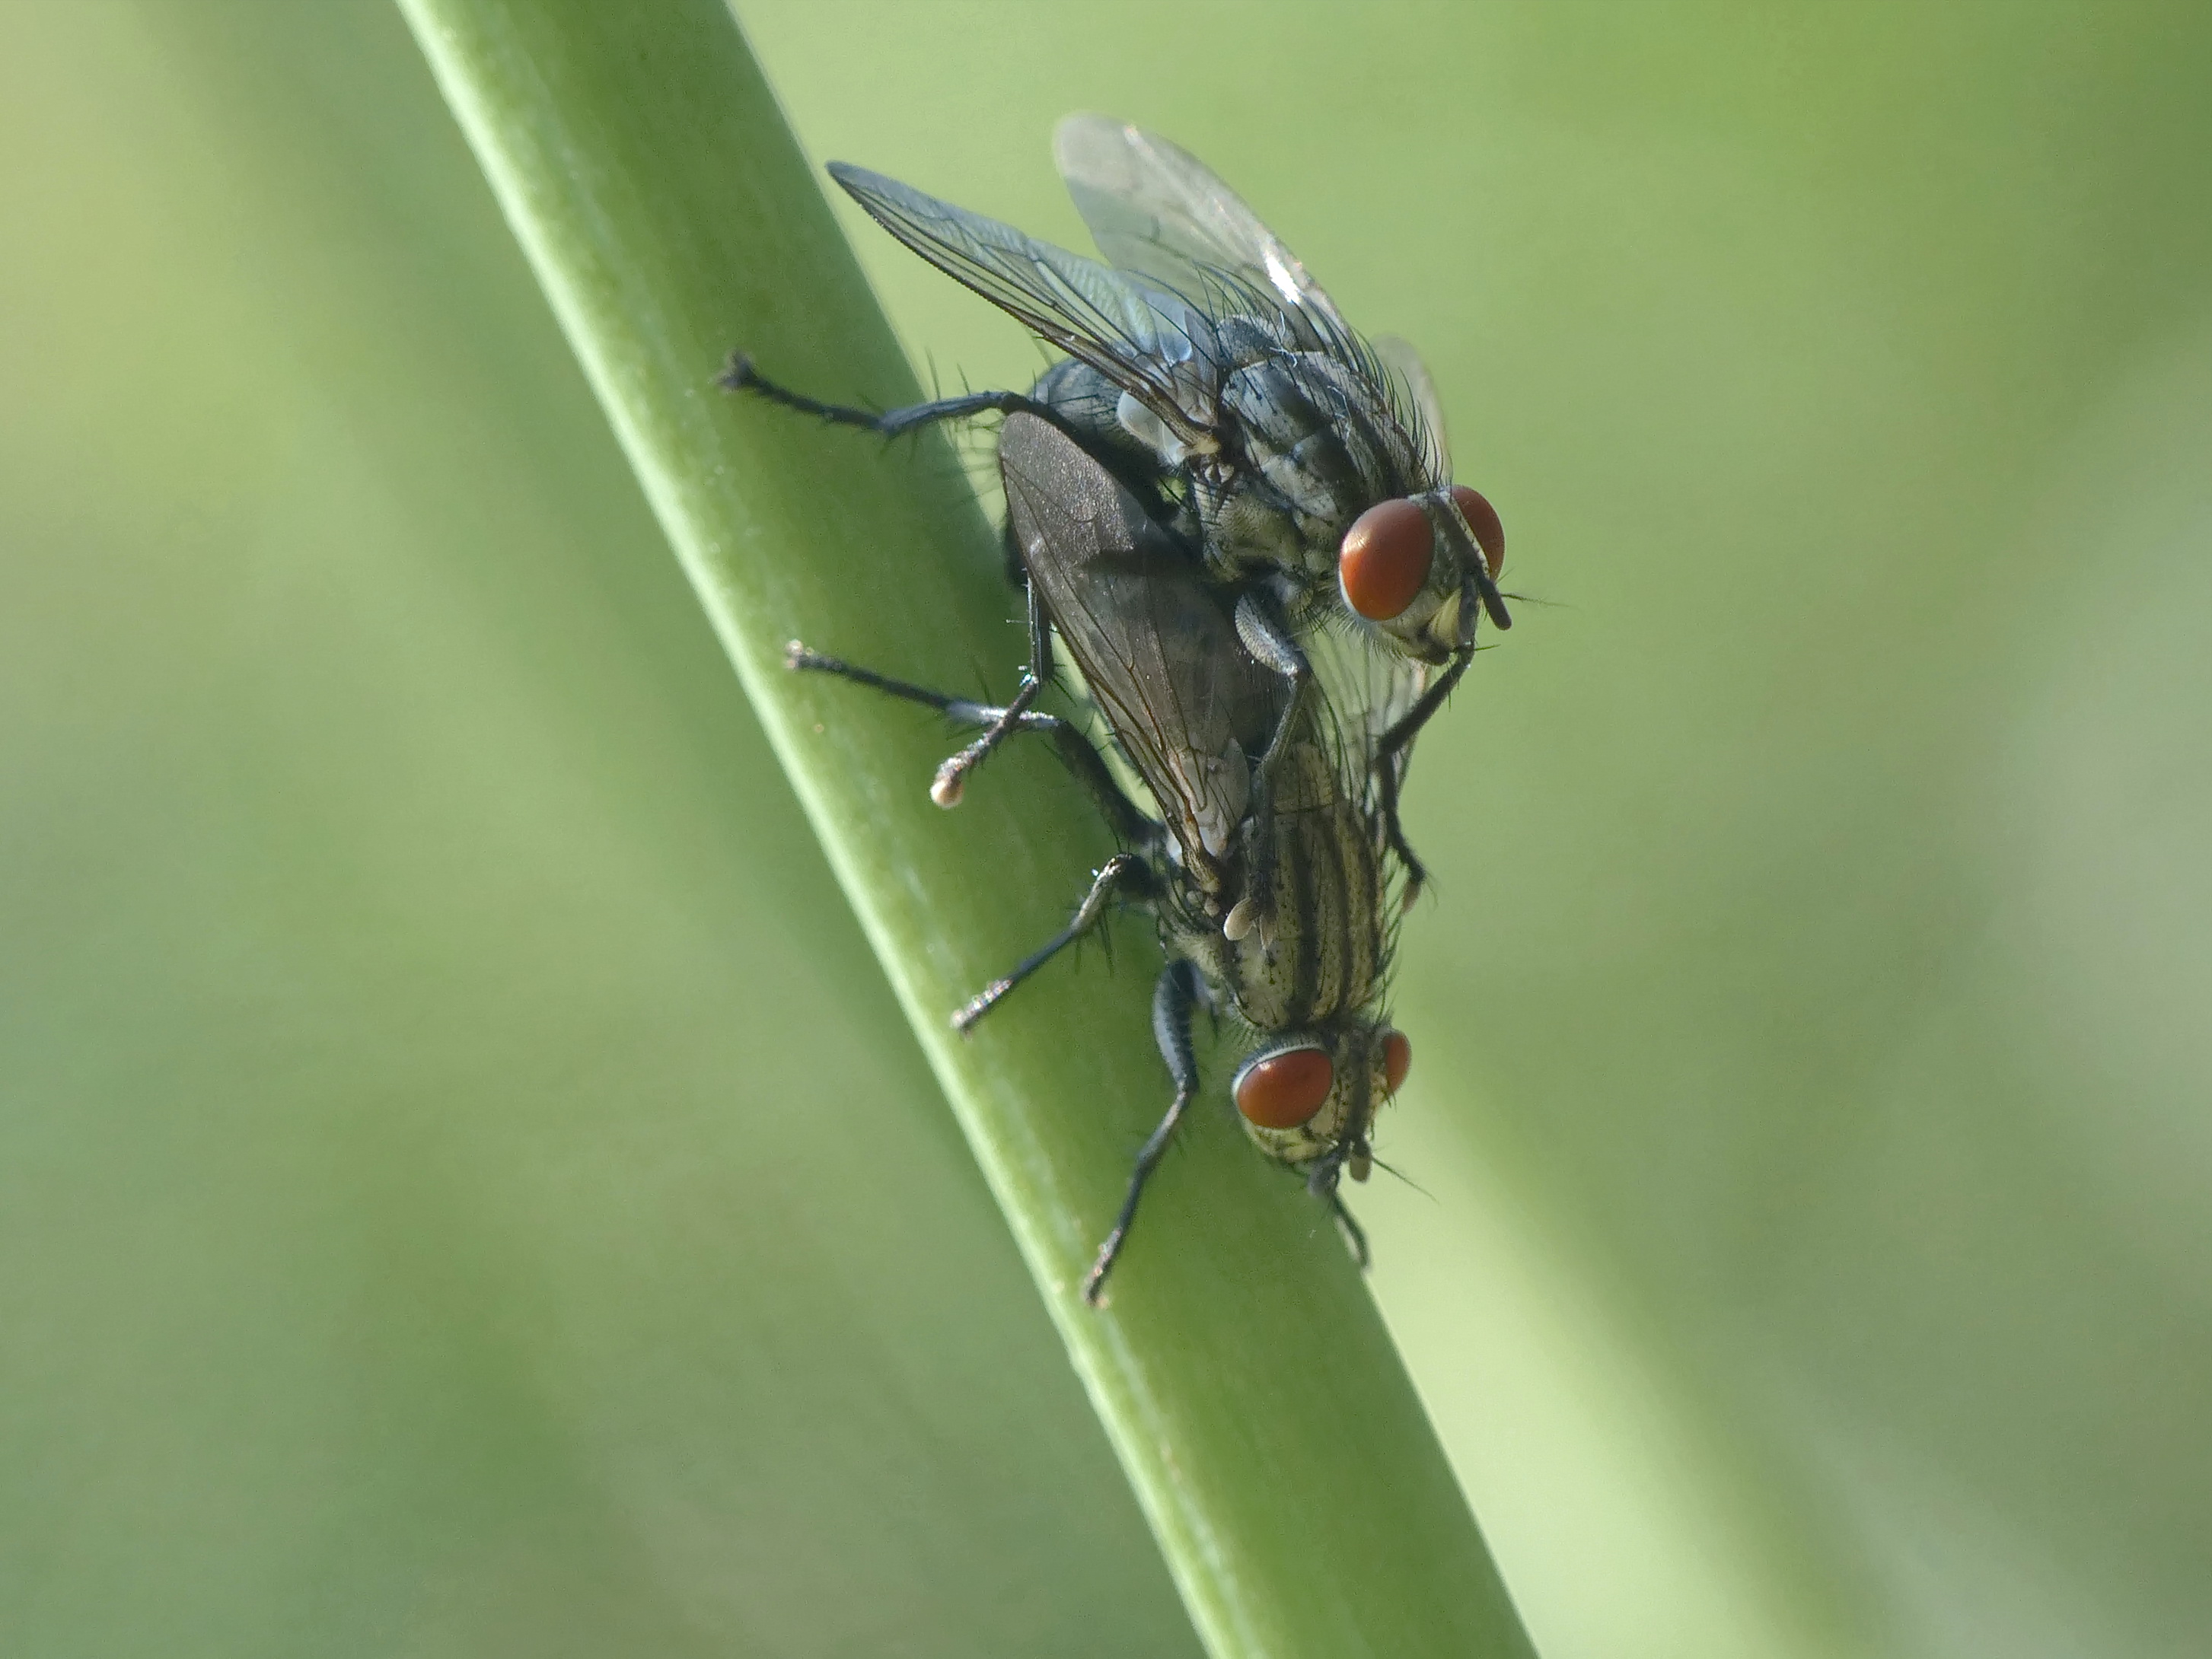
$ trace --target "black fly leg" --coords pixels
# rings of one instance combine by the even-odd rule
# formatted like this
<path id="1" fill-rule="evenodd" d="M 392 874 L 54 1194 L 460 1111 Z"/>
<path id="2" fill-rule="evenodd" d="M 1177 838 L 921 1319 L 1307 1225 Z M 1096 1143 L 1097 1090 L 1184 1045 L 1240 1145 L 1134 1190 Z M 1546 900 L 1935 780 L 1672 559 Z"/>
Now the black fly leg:
<path id="1" fill-rule="evenodd" d="M 1052 670 L 1051 635 L 1039 599 L 1032 588 L 1027 595 L 1032 659 L 1012 702 L 996 708 L 937 694 L 812 652 L 794 641 L 787 647 L 787 664 L 795 670 L 829 672 L 986 726 L 982 737 L 940 764 L 929 792 L 939 807 L 957 806 L 964 790 L 966 775 L 1018 730 L 1049 730 L 1066 724 L 1054 720 L 1050 726 L 1031 709 Z M 1092 750 L 1090 764 L 1077 761 L 1078 773 L 1096 794 L 1105 769 Z M 1121 817 L 1109 804 L 1107 813 L 1121 829 Z M 1145 817 L 1122 798 L 1122 805 L 1139 820 Z M 1068 744 L 1061 743 L 1063 754 L 1070 753 Z"/>
<path id="2" fill-rule="evenodd" d="M 1025 588 L 1030 648 L 1030 659 L 1013 699 L 1001 710 L 998 720 L 975 742 L 941 764 L 931 787 L 931 798 L 941 807 L 957 806 L 964 790 L 966 776 L 1021 725 L 1053 672 L 1052 634 L 1040 597 L 1032 583 Z"/>
<path id="3" fill-rule="evenodd" d="M 1399 758 L 1428 720 L 1442 708 L 1472 659 L 1472 641 L 1462 646 L 1447 670 L 1378 740 L 1374 749 L 1372 765 L 1378 784 L 1378 809 L 1386 843 L 1405 868 L 1407 878 L 1402 905 L 1409 909 L 1426 879 L 1426 868 L 1413 852 L 1403 834 L 1399 809 L 1399 790 L 1403 769 Z"/>
<path id="4" fill-rule="evenodd" d="M 1004 391 L 977 392 L 880 412 L 817 399 L 764 376 L 745 351 L 734 352 L 715 384 L 727 391 L 750 393 L 802 415 L 895 439 L 934 423 L 963 422 L 988 415 L 1030 414 L 1046 421 L 1066 434 L 1141 501 L 1151 516 L 1164 523 L 1171 515 L 1171 505 L 1162 493 L 1152 455 L 1122 428 L 1116 415 L 1120 389 L 1097 370 L 1074 358 L 1063 359 L 1048 368 L 1029 393 Z M 1018 549 L 1009 544 L 1008 575 L 1015 586 L 1025 580 Z"/>
<path id="5" fill-rule="evenodd" d="M 830 423 L 854 427 L 891 439 L 935 422 L 963 420 L 989 413 L 1006 414 L 1018 410 L 1049 414 L 1025 394 L 1009 392 L 976 392 L 878 413 L 855 407 L 826 403 L 797 392 L 761 374 L 747 353 L 735 352 L 716 384 L 729 391 L 751 392 L 780 405 Z"/>
<path id="6" fill-rule="evenodd" d="M 1153 1034 L 1176 1085 L 1170 1108 L 1138 1154 L 1123 1204 L 1082 1285 L 1085 1302 L 1097 1306 L 1103 1286 L 1125 1243 L 1146 1183 L 1165 1152 L 1182 1116 L 1199 1087 L 1199 1073 L 1192 1043 L 1192 1020 L 1200 994 L 1195 969 L 1185 959 L 1170 963 L 1157 983 L 1153 1004 Z"/>
<path id="7" fill-rule="evenodd" d="M 1027 732 L 1048 735 L 1096 800 L 1119 839 L 1146 849 L 1146 853 L 1121 852 L 1107 861 L 1068 926 L 1009 973 L 989 986 L 953 1016 L 952 1025 L 964 1035 L 1010 992 L 1060 951 L 1099 926 L 1117 892 L 1145 899 L 1156 896 L 1158 882 L 1146 855 L 1158 848 L 1162 828 L 1128 799 L 1090 738 L 1069 722 L 1048 714 L 982 704 L 943 694 L 814 652 L 795 641 L 787 646 L 787 663 L 793 671 L 827 673 L 936 710 L 951 719 L 999 732 Z"/>
<path id="8" fill-rule="evenodd" d="M 1274 777 L 1290 732 L 1297 727 L 1312 682 L 1310 664 L 1293 640 L 1277 607 L 1255 592 L 1240 598 L 1234 613 L 1239 640 L 1257 662 L 1289 682 L 1290 691 L 1266 749 L 1255 766 L 1248 821 L 1248 872 L 1244 893 L 1224 923 L 1225 936 L 1241 939 L 1257 926 L 1265 943 L 1272 935 L 1275 838 L 1273 833 L 1271 804 Z"/>
<path id="9" fill-rule="evenodd" d="M 1364 1162 L 1369 1156 L 1364 1139 L 1357 1142 L 1342 1141 L 1328 1152 L 1311 1166 L 1305 1182 L 1310 1193 L 1328 1203 L 1334 1219 L 1343 1232 L 1363 1273 L 1370 1267 L 1371 1258 L 1365 1232 L 1342 1202 L 1340 1177 L 1347 1161 L 1355 1161 L 1355 1169 L 1365 1167 Z"/>
<path id="10" fill-rule="evenodd" d="M 1406 876 L 1401 908 L 1409 910 L 1426 881 L 1427 871 L 1404 836 L 1400 815 L 1399 798 L 1403 770 L 1395 754 L 1387 757 L 1378 753 L 1372 768 L 1377 782 L 1377 809 L 1387 847 L 1399 860 Z"/>
<path id="11" fill-rule="evenodd" d="M 1067 926 L 1004 976 L 994 981 L 952 1016 L 951 1024 L 963 1036 L 1012 990 L 1064 949 L 1100 926 L 1107 915 L 1109 900 L 1124 890 L 1139 897 L 1154 896 L 1158 884 L 1151 866 L 1141 856 L 1126 852 L 1115 854 L 1097 873 L 1092 885 Z"/>
<path id="12" fill-rule="evenodd" d="M 1371 1266 L 1371 1257 L 1365 1232 L 1343 1203 L 1340 1193 L 1332 1190 L 1328 1200 L 1335 1221 L 1343 1231 L 1352 1249 L 1359 1268 L 1365 1273 Z"/>
<path id="13" fill-rule="evenodd" d="M 1031 710 L 1019 714 L 1015 729 L 1050 737 L 1060 757 L 1095 800 L 1118 842 L 1148 849 L 1157 845 L 1161 826 L 1132 802 L 1088 736 L 1072 723 L 1060 717 Z M 794 671 L 829 674 L 936 710 L 956 722 L 980 727 L 995 727 L 1007 714 L 1006 708 L 961 698 L 899 680 L 814 651 L 794 641 L 786 646 L 786 665 Z"/>

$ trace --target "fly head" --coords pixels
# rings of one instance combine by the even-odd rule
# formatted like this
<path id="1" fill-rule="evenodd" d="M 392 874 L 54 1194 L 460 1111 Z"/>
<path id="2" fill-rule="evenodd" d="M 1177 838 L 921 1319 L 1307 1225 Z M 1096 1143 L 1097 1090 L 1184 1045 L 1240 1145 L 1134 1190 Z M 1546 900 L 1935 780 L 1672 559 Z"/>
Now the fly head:
<path id="1" fill-rule="evenodd" d="M 1372 1165 L 1371 1139 L 1376 1113 L 1401 1086 L 1410 1067 L 1411 1043 L 1402 1033 L 1385 1023 L 1353 1018 L 1307 1031 L 1284 1034 L 1246 1059 L 1232 1080 L 1231 1095 L 1252 1139 L 1273 1158 L 1304 1170 L 1316 1193 L 1332 1192 L 1343 1174 L 1364 1182 Z"/>
<path id="2" fill-rule="evenodd" d="M 1502 629 L 1511 623 L 1495 582 L 1504 565 L 1505 544 L 1502 520 L 1486 497 L 1463 484 L 1381 501 L 1360 514 L 1343 536 L 1336 561 L 1338 585 L 1346 607 L 1381 630 L 1407 655 L 1435 665 L 1472 647 L 1474 623 L 1480 611 Z"/>

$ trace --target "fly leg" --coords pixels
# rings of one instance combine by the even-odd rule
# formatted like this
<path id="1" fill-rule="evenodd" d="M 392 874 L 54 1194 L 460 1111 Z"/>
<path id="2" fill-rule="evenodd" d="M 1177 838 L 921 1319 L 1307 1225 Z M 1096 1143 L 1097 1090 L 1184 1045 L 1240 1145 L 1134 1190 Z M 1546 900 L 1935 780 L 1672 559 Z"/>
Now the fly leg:
<path id="1" fill-rule="evenodd" d="M 1258 662 L 1289 682 L 1290 690 L 1266 748 L 1254 769 L 1249 811 L 1246 890 L 1224 922 L 1224 935 L 1233 939 L 1243 938 L 1256 926 L 1265 943 L 1272 939 L 1274 902 L 1273 879 L 1276 845 L 1272 825 L 1272 799 L 1274 780 L 1290 733 L 1297 726 L 1312 683 L 1311 665 L 1292 638 L 1278 606 L 1257 592 L 1247 592 L 1237 604 L 1235 620 L 1240 641 Z"/>
<path id="2" fill-rule="evenodd" d="M 1360 1269 L 1364 1273 L 1371 1267 L 1371 1255 L 1364 1231 L 1352 1215 L 1343 1202 L 1340 1193 L 1332 1190 L 1328 1200 L 1335 1221 L 1345 1235 Z"/>
<path id="3" fill-rule="evenodd" d="M 1119 392 L 1101 374 L 1075 359 L 1064 359 L 1047 369 L 1029 393 L 1002 391 L 973 392 L 881 412 L 817 400 L 761 374 L 748 352 L 735 351 L 716 384 L 727 391 L 750 392 L 800 414 L 895 439 L 933 423 L 967 421 L 984 415 L 1027 412 L 1057 427 L 1139 497 L 1152 518 L 1165 523 L 1172 515 L 1171 505 L 1162 493 L 1153 458 L 1121 428 L 1115 415 Z M 1012 586 L 1025 586 L 1028 574 L 1009 529 L 1006 553 L 1006 573 Z"/>
<path id="4" fill-rule="evenodd" d="M 998 708 L 948 697 L 811 653 L 795 642 L 787 648 L 787 663 L 794 669 L 833 672 L 987 726 L 981 737 L 940 764 L 929 791 L 935 804 L 948 809 L 960 803 L 967 775 L 1017 730 L 1050 730 L 1031 709 L 1052 670 L 1051 635 L 1040 599 L 1032 587 L 1027 593 L 1031 659 L 1012 701 Z M 1089 765 L 1078 762 L 1076 769 L 1096 795 L 1104 769 L 1093 750 Z M 1123 826 L 1123 816 L 1109 805 L 1106 810 L 1118 833 Z M 1061 742 L 1063 755 L 1070 754 L 1070 744 Z"/>
<path id="5" fill-rule="evenodd" d="M 1378 784 L 1378 809 L 1386 843 L 1407 872 L 1403 906 L 1409 909 L 1427 878 L 1425 866 L 1413 852 L 1403 834 L 1399 809 L 1399 794 L 1404 769 L 1401 757 L 1424 725 L 1442 708 L 1471 661 L 1474 648 L 1470 641 L 1458 650 L 1448 669 L 1376 743 L 1371 765 Z"/>
<path id="6" fill-rule="evenodd" d="M 1013 989 L 1064 949 L 1102 925 L 1112 897 L 1124 889 L 1140 898 L 1156 896 L 1158 884 L 1151 866 L 1139 855 L 1126 852 L 1116 854 L 1097 872 L 1091 887 L 1067 926 L 1004 976 L 994 981 L 952 1016 L 952 1027 L 963 1036 L 970 1034 L 975 1025 Z"/>
<path id="7" fill-rule="evenodd" d="M 1342 1143 L 1328 1152 L 1314 1165 L 1307 1178 L 1308 1190 L 1328 1203 L 1333 1218 L 1343 1233 L 1362 1272 L 1368 1270 L 1372 1261 L 1365 1232 L 1344 1204 L 1341 1194 L 1340 1175 L 1347 1160 L 1368 1158 L 1364 1139 L 1356 1143 Z M 1364 1165 L 1355 1164 L 1355 1171 Z"/>
<path id="8" fill-rule="evenodd" d="M 750 392 L 799 413 L 815 416 L 829 423 L 852 426 L 892 439 L 934 422 L 964 420 L 991 412 L 1005 414 L 1024 410 L 1050 417 L 1051 411 L 1026 395 L 1011 392 L 987 392 L 941 399 L 879 413 L 852 406 L 826 403 L 799 393 L 760 374 L 748 353 L 736 352 L 716 384 L 726 390 Z"/>
<path id="9" fill-rule="evenodd" d="M 1158 844 L 1161 827 L 1130 799 L 1090 738 L 1069 720 L 1030 709 L 1020 712 L 1012 729 L 1048 736 L 1059 754 L 1093 799 L 1118 842 L 1148 849 Z M 794 671 L 830 674 L 903 700 L 929 708 L 963 725 L 995 728 L 1008 715 L 1007 708 L 960 698 L 886 676 L 814 651 L 794 641 L 786 649 L 787 665 Z"/>
<path id="10" fill-rule="evenodd" d="M 1052 635 L 1041 598 L 1033 583 L 1025 588 L 1030 648 L 1030 665 L 1024 671 L 1015 696 L 979 738 L 941 764 L 930 789 L 933 802 L 948 809 L 957 805 L 964 791 L 966 776 L 1020 726 L 1053 672 Z"/>
<path id="11" fill-rule="evenodd" d="M 1164 1153 L 1182 1115 L 1199 1088 L 1199 1073 L 1192 1043 L 1192 1021 L 1200 994 L 1194 967 L 1181 958 L 1170 963 L 1157 983 L 1153 1004 L 1153 1034 L 1176 1085 L 1170 1109 L 1139 1150 L 1121 1210 L 1082 1285 L 1085 1302 L 1097 1306 L 1104 1281 L 1123 1248 L 1146 1182 Z"/>

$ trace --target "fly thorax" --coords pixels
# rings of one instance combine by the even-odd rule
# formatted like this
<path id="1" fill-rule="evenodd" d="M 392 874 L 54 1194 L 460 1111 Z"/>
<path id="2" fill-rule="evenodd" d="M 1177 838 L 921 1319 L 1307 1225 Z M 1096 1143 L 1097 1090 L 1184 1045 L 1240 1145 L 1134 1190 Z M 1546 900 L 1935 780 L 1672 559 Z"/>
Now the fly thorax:
<path id="1" fill-rule="evenodd" d="M 1297 590 L 1304 592 L 1334 555 L 1309 543 L 1304 532 L 1304 521 L 1263 478 L 1249 473 L 1224 479 L 1220 486 L 1206 492 L 1199 513 L 1206 532 L 1202 539 L 1209 564 L 1223 581 L 1247 580 L 1256 571 L 1284 570 L 1293 573 Z"/>
<path id="2" fill-rule="evenodd" d="M 1228 377 L 1224 385 L 1224 405 L 1241 420 L 1245 458 L 1252 478 L 1295 520 L 1296 566 L 1314 578 L 1334 574 L 1339 542 L 1358 514 L 1376 500 L 1401 492 L 1404 477 L 1398 452 L 1404 445 L 1395 422 L 1333 358 L 1319 353 L 1283 354 Z"/>
<path id="3" fill-rule="evenodd" d="M 1268 871 L 1268 924 L 1224 942 L 1224 981 L 1244 1019 L 1265 1032 L 1328 1019 L 1371 998 L 1387 956 L 1385 894 L 1382 872 L 1365 819 L 1356 805 L 1341 799 L 1324 757 L 1307 744 L 1285 754 L 1277 797 L 1262 830 L 1273 838 L 1273 858 L 1261 866 Z"/>
<path id="4" fill-rule="evenodd" d="M 1336 767 L 1322 747 L 1308 740 L 1286 741 L 1273 761 L 1271 796 L 1272 810 L 1279 815 L 1335 805 L 1341 795 Z"/>
<path id="5" fill-rule="evenodd" d="M 1258 1030 L 1272 1032 L 1300 1022 L 1307 1012 L 1313 975 L 1306 955 L 1310 946 L 1304 919 L 1279 908 L 1283 884 L 1278 879 L 1279 908 L 1263 927 L 1254 927 L 1232 939 L 1224 934 L 1218 944 L 1223 981 L 1240 1018 Z"/>
<path id="6" fill-rule="evenodd" d="M 1291 371 L 1286 360 L 1276 359 L 1251 366 L 1227 377 L 1223 388 L 1224 413 L 1240 431 L 1245 459 L 1303 518 L 1328 514 L 1346 489 L 1344 451 L 1336 434 L 1331 409 L 1313 397 L 1314 387 Z"/>
<path id="7" fill-rule="evenodd" d="M 1178 883 L 1167 901 L 1155 906 L 1162 945 L 1170 957 L 1187 958 L 1197 968 L 1209 987 L 1226 986 L 1230 969 L 1218 915 L 1208 911 L 1218 903 L 1188 882 Z M 1208 1006 L 1214 1006 L 1209 990 Z"/>
<path id="8" fill-rule="evenodd" d="M 1229 374 L 1270 359 L 1298 344 L 1282 325 L 1282 319 L 1245 313 L 1232 313 L 1215 319 L 1215 343 L 1219 351 L 1216 362 Z"/>

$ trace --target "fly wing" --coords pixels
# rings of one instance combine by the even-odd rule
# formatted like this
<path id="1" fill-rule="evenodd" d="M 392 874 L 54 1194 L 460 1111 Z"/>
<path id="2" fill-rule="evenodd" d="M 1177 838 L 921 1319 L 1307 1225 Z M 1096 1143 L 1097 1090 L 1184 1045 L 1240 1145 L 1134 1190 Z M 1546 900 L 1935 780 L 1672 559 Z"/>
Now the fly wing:
<path id="1" fill-rule="evenodd" d="M 1344 398 L 1396 425 L 1407 438 L 1413 463 L 1425 467 L 1443 455 L 1442 431 L 1425 432 L 1430 409 L 1419 398 L 1426 377 L 1418 362 L 1383 357 L 1347 324 L 1328 295 L 1293 253 L 1212 169 L 1170 141 L 1103 116 L 1078 114 L 1063 118 L 1054 131 L 1055 161 L 1079 211 L 1111 264 L 1188 300 L 1218 319 L 1249 313 L 1269 319 L 1296 362 L 1306 352 L 1331 362 L 1335 373 L 1314 388 L 1323 399 Z M 1315 359 L 1306 358 L 1298 377 L 1311 379 Z"/>
<path id="2" fill-rule="evenodd" d="M 1054 132 L 1054 160 L 1078 210 L 1108 260 L 1195 301 L 1221 288 L 1224 276 L 1252 289 L 1291 316 L 1310 319 L 1322 340 L 1349 337 L 1351 332 L 1330 298 L 1285 245 L 1212 171 L 1173 143 L 1105 117 L 1080 114 L 1064 118 Z"/>
<path id="3" fill-rule="evenodd" d="M 1404 403 L 1401 418 L 1432 465 L 1431 477 L 1448 481 L 1452 476 L 1448 436 L 1440 400 L 1426 366 L 1411 343 L 1397 336 L 1376 335 L 1368 342 L 1375 357 L 1395 383 L 1393 389 L 1402 393 Z"/>
<path id="4" fill-rule="evenodd" d="M 1213 330 L 1206 317 L 1182 300 L 1099 263 L 1028 236 L 1008 225 L 954 206 L 872 171 L 835 161 L 827 169 L 838 184 L 884 228 L 922 258 L 1021 321 L 1043 339 L 1094 368 L 1152 410 L 1185 443 L 1196 445 L 1213 428 L 1218 378 Z"/>
<path id="5" fill-rule="evenodd" d="M 1343 763 L 1343 771 L 1356 799 L 1382 736 L 1408 713 L 1429 684 L 1434 671 L 1424 664 L 1377 644 L 1364 633 L 1324 626 L 1302 640 Z M 1411 751 L 1405 750 L 1396 757 L 1401 774 Z"/>
<path id="6" fill-rule="evenodd" d="M 1119 743 L 1158 803 L 1188 867 L 1216 864 L 1230 852 L 1249 803 L 1249 744 L 1263 744 L 1280 705 L 1279 680 L 1251 660 L 1190 556 L 1115 478 L 1064 434 L 1036 416 L 1010 415 L 1000 434 L 1000 454 L 1011 520 L 1030 578 Z"/>

